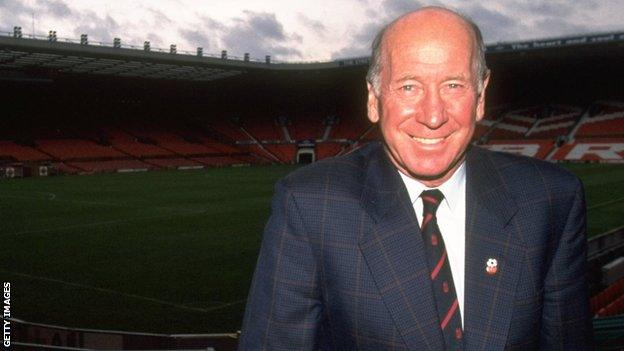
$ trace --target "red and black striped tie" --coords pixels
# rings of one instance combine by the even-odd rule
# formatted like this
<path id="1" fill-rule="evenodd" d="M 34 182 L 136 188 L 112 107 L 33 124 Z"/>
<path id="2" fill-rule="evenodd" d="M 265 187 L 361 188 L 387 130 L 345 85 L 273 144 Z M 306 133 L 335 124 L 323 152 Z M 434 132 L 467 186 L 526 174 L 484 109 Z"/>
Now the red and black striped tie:
<path id="1" fill-rule="evenodd" d="M 436 216 L 436 211 L 444 196 L 438 189 L 422 191 L 421 196 L 423 203 L 423 220 L 421 226 L 421 230 L 427 251 L 430 273 L 440 324 L 445 340 L 446 350 L 462 350 L 463 343 L 462 340 L 463 333 L 460 314 L 456 292 L 444 241 L 438 226 Z"/>

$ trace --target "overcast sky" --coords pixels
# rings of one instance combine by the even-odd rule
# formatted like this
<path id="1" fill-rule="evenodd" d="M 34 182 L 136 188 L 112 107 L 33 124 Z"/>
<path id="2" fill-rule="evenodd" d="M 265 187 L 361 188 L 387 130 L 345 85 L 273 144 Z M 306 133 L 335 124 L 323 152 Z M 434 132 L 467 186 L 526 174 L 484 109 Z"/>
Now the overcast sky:
<path id="1" fill-rule="evenodd" d="M 423 5 L 442 5 L 458 10 L 472 18 L 481 28 L 488 43 L 624 30 L 621 20 L 624 13 L 624 0 L 529 0 L 525 1 L 505 0 L 454 0 L 436 1 L 406 0 L 190 0 L 140 0 L 126 1 L 82 0 L 0 0 L 0 32 L 12 32 L 14 26 L 21 26 L 24 35 L 36 34 L 46 36 L 49 30 L 55 30 L 59 38 L 79 39 L 82 33 L 88 34 L 90 42 L 111 42 L 114 37 L 120 37 L 123 44 L 143 45 L 143 41 L 150 40 L 152 48 L 168 48 L 170 44 L 176 44 L 178 49 L 193 51 L 199 46 L 204 48 L 205 53 L 219 54 L 224 48 L 230 55 L 241 56 L 248 51 L 253 58 L 263 58 L 266 54 L 283 61 L 323 61 L 341 58 L 369 55 L 370 42 L 380 27 L 400 14 Z"/>

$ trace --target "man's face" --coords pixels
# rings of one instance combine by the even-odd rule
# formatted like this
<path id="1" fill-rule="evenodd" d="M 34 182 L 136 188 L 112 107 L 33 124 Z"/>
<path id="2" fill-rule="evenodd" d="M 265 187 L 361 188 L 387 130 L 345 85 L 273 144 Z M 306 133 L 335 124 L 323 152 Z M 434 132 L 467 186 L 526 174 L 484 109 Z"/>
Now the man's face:
<path id="1" fill-rule="evenodd" d="M 379 122 L 387 151 L 394 165 L 402 172 L 432 187 L 440 185 L 449 178 L 460 164 L 474 131 L 476 121 L 483 117 L 484 105 L 483 93 L 479 96 L 472 66 L 473 39 L 465 29 L 456 33 L 439 33 L 453 30 L 446 27 L 439 31 L 435 27 L 415 33 L 413 28 L 392 30 L 386 37 L 383 48 L 380 93 L 377 97 L 369 84 L 368 116 L 373 123 Z"/>

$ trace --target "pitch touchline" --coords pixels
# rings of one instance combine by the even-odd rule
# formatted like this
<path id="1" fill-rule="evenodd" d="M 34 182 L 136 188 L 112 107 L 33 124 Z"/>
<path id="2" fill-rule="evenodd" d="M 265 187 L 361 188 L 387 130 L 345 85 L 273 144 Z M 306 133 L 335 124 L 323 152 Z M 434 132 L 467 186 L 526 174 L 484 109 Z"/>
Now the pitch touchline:
<path id="1" fill-rule="evenodd" d="M 11 274 L 31 279 L 61 284 L 63 285 L 81 288 L 88 289 L 100 292 L 146 301 L 185 310 L 204 313 L 226 308 L 235 305 L 245 302 L 246 299 L 237 300 L 232 302 L 225 303 L 221 303 L 221 305 L 208 308 L 193 307 L 168 301 L 158 299 L 134 294 L 125 293 L 110 289 L 95 287 L 78 283 L 74 283 L 52 278 L 42 277 L 23 273 L 11 272 L 0 268 L 0 272 Z"/>

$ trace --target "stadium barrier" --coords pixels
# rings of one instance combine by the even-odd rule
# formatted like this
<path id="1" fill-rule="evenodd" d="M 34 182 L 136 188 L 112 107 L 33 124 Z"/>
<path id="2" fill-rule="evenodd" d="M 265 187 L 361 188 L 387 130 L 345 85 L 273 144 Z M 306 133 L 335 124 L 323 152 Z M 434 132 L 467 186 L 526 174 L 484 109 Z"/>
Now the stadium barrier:
<path id="1" fill-rule="evenodd" d="M 29 322 L 9 317 L 12 333 L 12 343 L 15 349 L 42 350 L 47 349 L 70 350 L 98 349 L 103 350 L 138 350 L 142 349 L 161 350 L 192 350 L 225 351 L 236 350 L 238 342 L 239 333 L 207 334 L 174 334 L 134 333 L 121 331 L 78 328 L 72 328 L 60 326 Z"/>
<path id="2" fill-rule="evenodd" d="M 624 349 L 624 335 L 621 330 L 624 330 L 624 316 L 615 316 L 613 317 L 607 317 L 595 318 L 593 319 L 594 335 L 594 348 L 598 350 L 620 350 Z"/>

